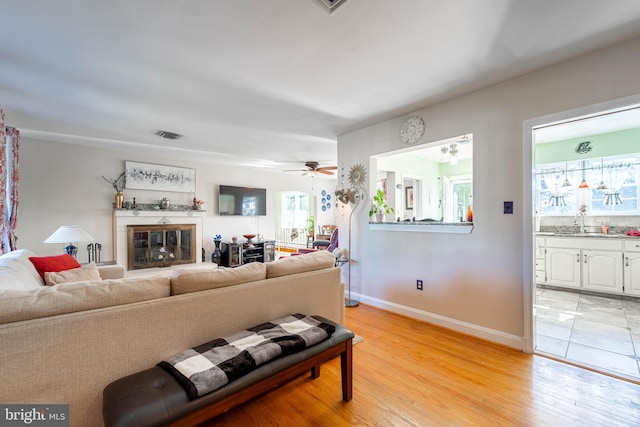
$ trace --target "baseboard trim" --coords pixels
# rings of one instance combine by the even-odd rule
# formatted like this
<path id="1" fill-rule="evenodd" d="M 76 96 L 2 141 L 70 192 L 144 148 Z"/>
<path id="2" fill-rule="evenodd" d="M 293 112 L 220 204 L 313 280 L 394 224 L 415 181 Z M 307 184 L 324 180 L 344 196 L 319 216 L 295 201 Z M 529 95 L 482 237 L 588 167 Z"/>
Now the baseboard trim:
<path id="1" fill-rule="evenodd" d="M 359 294 L 352 293 L 352 299 L 356 299 L 360 302 L 402 315 L 420 320 L 462 333 L 524 351 L 525 342 L 524 337 L 516 336 L 481 326 L 468 323 L 425 311 L 391 302 L 368 296 Z"/>

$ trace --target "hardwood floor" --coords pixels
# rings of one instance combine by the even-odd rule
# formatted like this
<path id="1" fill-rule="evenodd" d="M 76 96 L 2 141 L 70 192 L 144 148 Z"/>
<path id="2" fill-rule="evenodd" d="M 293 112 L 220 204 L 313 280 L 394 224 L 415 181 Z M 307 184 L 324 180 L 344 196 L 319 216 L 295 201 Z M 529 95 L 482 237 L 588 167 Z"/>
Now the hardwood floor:
<path id="1" fill-rule="evenodd" d="M 307 375 L 302 376 L 209 422 L 207 426 L 448 426 L 625 426 L 640 425 L 640 386 L 539 356 L 527 354 L 365 305 L 346 309 L 346 325 L 365 340 L 354 347 L 354 373 L 353 400 L 347 403 L 341 400 L 339 358 L 323 365 L 320 378 L 313 380 Z"/>

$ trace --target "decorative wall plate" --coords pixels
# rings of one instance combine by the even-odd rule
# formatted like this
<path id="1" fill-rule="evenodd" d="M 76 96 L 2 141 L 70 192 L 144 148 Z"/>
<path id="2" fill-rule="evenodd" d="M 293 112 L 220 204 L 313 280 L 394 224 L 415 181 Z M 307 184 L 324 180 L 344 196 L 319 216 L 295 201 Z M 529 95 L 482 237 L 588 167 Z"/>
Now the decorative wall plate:
<path id="1" fill-rule="evenodd" d="M 418 142 L 424 134 L 426 127 L 424 120 L 418 116 L 411 116 L 405 120 L 402 124 L 400 128 L 400 138 L 401 142 L 408 145 L 412 145 Z"/>
<path id="2" fill-rule="evenodd" d="M 349 172 L 348 179 L 351 186 L 358 188 L 364 185 L 366 178 L 367 171 L 363 164 L 357 163 L 359 164 L 354 164 L 351 168 Z"/>

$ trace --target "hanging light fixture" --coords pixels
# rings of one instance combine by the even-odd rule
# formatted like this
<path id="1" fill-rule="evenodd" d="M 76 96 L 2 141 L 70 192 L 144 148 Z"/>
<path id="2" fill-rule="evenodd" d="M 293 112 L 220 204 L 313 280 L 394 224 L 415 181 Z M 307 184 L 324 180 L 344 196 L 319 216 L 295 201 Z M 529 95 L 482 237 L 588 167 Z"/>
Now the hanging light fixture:
<path id="1" fill-rule="evenodd" d="M 604 171 L 603 162 L 603 158 L 601 158 L 601 180 L 600 184 L 595 188 L 598 190 L 607 190 L 608 188 L 603 179 L 603 169 Z"/>
<path id="2" fill-rule="evenodd" d="M 589 186 L 584 178 L 583 178 L 579 186 L 577 187 L 580 189 L 588 189 L 589 187 Z"/>
<path id="3" fill-rule="evenodd" d="M 457 143 L 451 143 L 449 147 L 450 156 L 449 161 L 450 164 L 455 165 L 458 163 L 458 148 Z"/>
<path id="4" fill-rule="evenodd" d="M 567 163 L 565 163 L 565 179 L 562 185 L 563 188 L 571 187 L 572 185 L 568 179 L 567 172 Z"/>
<path id="5" fill-rule="evenodd" d="M 442 148 L 441 146 L 441 162 L 447 162 L 449 159 L 449 149 L 447 146 L 443 146 Z"/>

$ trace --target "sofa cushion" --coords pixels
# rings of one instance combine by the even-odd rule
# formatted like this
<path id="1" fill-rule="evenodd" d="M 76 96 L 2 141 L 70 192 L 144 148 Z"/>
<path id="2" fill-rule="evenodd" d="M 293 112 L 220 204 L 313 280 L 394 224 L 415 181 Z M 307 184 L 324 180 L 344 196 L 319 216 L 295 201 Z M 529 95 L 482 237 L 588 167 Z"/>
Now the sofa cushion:
<path id="1" fill-rule="evenodd" d="M 28 291 L 20 291 L 12 290 L 0 291 L 0 324 L 87 310 L 155 299 L 170 296 L 170 282 L 168 277 L 153 277 L 144 277 L 65 283 L 55 286 L 44 286 L 39 289 Z"/>
<path id="2" fill-rule="evenodd" d="M 18 262 L 12 259 L 0 260 L 0 290 L 29 290 L 41 288 L 42 286 L 39 282 L 35 280 L 26 268 Z"/>
<path id="3" fill-rule="evenodd" d="M 49 286 L 72 282 L 85 281 L 100 281 L 102 278 L 95 263 L 91 263 L 80 267 L 58 272 L 45 272 L 45 285 Z"/>
<path id="4" fill-rule="evenodd" d="M 67 254 L 62 255 L 37 257 L 35 256 L 29 258 L 44 281 L 46 272 L 57 272 L 80 267 L 80 265 L 75 258 Z"/>
<path id="5" fill-rule="evenodd" d="M 267 279 L 271 278 L 328 268 L 335 266 L 335 256 L 331 253 L 327 251 L 318 251 L 316 252 L 283 258 L 272 262 L 266 263 L 267 271 Z"/>
<path id="6" fill-rule="evenodd" d="M 171 279 L 171 294 L 176 295 L 229 286 L 247 282 L 258 281 L 266 278 L 266 266 L 262 263 L 254 262 L 235 268 L 216 269 L 208 268 L 202 268 L 176 269 L 172 272 Z"/>
<path id="7" fill-rule="evenodd" d="M 0 267 L 4 265 L 12 266 L 12 268 L 18 276 L 13 278 L 9 276 L 10 271 L 5 271 L 2 281 L 8 283 L 10 286 L 4 289 L 14 288 L 21 289 L 36 289 L 44 285 L 44 281 L 40 276 L 35 267 L 29 258 L 36 255 L 28 249 L 19 249 L 0 256 Z M 1 284 L 0 289 L 4 288 Z"/>

